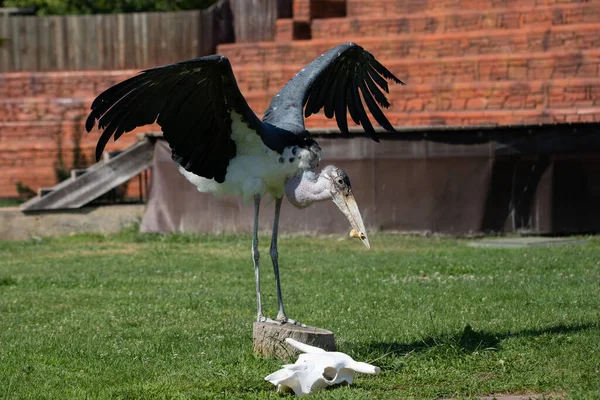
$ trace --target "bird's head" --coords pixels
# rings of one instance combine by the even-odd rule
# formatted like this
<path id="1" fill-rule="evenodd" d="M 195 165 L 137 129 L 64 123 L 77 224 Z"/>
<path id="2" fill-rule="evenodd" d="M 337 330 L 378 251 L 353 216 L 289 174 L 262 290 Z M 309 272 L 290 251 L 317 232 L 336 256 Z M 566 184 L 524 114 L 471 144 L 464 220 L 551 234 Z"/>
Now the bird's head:
<path id="1" fill-rule="evenodd" d="M 328 187 L 332 200 L 346 217 L 350 223 L 352 227 L 366 247 L 370 249 L 370 244 L 366 232 L 362 218 L 355 199 L 353 195 L 350 180 L 347 174 L 343 170 L 331 165 L 324 168 L 320 175 L 328 182 Z"/>
<path id="2" fill-rule="evenodd" d="M 285 190 L 287 199 L 295 206 L 301 208 L 306 207 L 314 202 L 330 199 L 335 203 L 340 210 L 347 218 L 356 234 L 367 248 L 371 247 L 367 236 L 365 227 L 355 199 L 353 195 L 350 181 L 348 175 L 342 170 L 334 166 L 330 165 L 324 168 L 318 175 L 311 171 L 306 171 L 300 176 L 292 178 L 287 182 Z"/>

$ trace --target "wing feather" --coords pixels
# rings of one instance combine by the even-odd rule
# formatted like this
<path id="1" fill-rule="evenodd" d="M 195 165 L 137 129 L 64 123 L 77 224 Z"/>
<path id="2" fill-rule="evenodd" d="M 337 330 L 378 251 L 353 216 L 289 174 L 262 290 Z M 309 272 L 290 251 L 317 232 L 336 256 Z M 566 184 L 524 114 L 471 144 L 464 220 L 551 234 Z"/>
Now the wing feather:
<path id="1" fill-rule="evenodd" d="M 368 78 L 364 79 L 370 91 L 373 95 L 380 106 L 386 108 L 390 106 L 390 104 L 387 98 L 383 92 L 380 86 L 376 84 L 370 74 L 368 70 L 367 72 Z"/>
<path id="2" fill-rule="evenodd" d="M 363 99 L 368 108 L 370 112 L 380 126 L 389 131 L 393 131 L 393 128 L 375 101 L 371 93 L 367 87 L 364 81 L 360 81 L 359 86 Z"/>
<path id="3" fill-rule="evenodd" d="M 365 131 L 374 141 L 379 142 L 372 125 L 366 113 L 360 97 L 357 82 L 353 80 L 352 85 L 352 89 L 351 93 L 352 97 L 352 101 L 354 102 L 356 110 L 358 114 L 358 119 L 361 125 L 364 127 Z"/>
<path id="4" fill-rule="evenodd" d="M 389 93 L 389 88 L 386 80 L 370 66 L 367 69 L 367 71 L 372 80 L 382 89 L 387 93 Z"/>
<path id="5" fill-rule="evenodd" d="M 348 128 L 348 124 L 346 116 L 347 112 L 347 103 L 346 98 L 347 82 L 343 79 L 339 78 L 336 85 L 334 98 L 335 106 L 334 114 L 336 119 L 336 122 L 342 133 L 347 134 L 349 133 Z"/>
<path id="6" fill-rule="evenodd" d="M 375 130 L 365 110 L 364 103 L 378 124 L 388 131 L 395 131 L 381 108 L 389 108 L 390 104 L 384 93 L 389 93 L 388 81 L 403 84 L 398 78 L 378 61 L 373 55 L 354 43 L 345 43 L 328 51 L 313 61 L 290 80 L 272 101 L 264 116 L 262 121 L 293 132 L 305 131 L 304 118 L 323 110 L 327 118 L 335 117 L 337 125 L 344 134 L 348 132 L 347 118 L 348 114 L 355 124 L 362 125 L 366 132 L 372 139 L 377 141 Z"/>
<path id="7" fill-rule="evenodd" d="M 213 55 L 145 70 L 135 76 L 115 85 L 101 93 L 92 103 L 91 110 L 85 124 L 88 132 L 96 125 L 103 130 L 96 148 L 96 156 L 98 160 L 110 138 L 119 139 L 121 135 L 138 127 L 156 122 L 161 128 L 172 150 L 173 158 L 189 171 L 201 176 L 223 182 L 229 161 L 236 153 L 236 145 L 231 136 L 231 113 L 234 112 L 242 116 L 245 123 L 262 137 L 263 125 L 249 107 L 239 90 L 229 62 L 225 56 Z"/>
<path id="8" fill-rule="evenodd" d="M 359 112 L 356 106 L 356 102 L 354 100 L 351 86 L 347 86 L 346 89 L 346 101 L 348 108 L 349 113 L 353 121 L 356 125 L 360 124 Z"/>

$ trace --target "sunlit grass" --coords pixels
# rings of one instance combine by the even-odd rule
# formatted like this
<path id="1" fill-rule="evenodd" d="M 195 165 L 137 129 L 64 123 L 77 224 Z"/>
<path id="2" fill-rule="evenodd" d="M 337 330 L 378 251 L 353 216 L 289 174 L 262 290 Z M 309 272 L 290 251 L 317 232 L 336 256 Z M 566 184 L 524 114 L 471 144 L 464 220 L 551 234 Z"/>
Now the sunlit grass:
<path id="1" fill-rule="evenodd" d="M 565 395 L 574 398 L 600 398 L 600 238 L 591 238 L 585 246 L 518 250 L 475 249 L 467 246 L 467 240 L 407 237 L 379 234 L 372 237 L 373 250 L 367 251 L 358 241 L 331 237 L 281 237 L 280 258 L 284 296 L 289 317 L 335 332 L 339 349 L 362 361 L 371 361 L 382 368 L 381 375 L 359 377 L 354 385 L 317 393 L 313 399 L 416 398 L 466 397 L 494 393 L 537 393 Z M 131 230 L 115 236 L 81 235 L 62 238 L 0 243 L 0 399 L 158 398 L 281 398 L 263 377 L 279 368 L 282 362 L 253 356 L 251 333 L 255 312 L 254 277 L 250 253 L 250 239 L 244 236 L 144 235 Z M 268 251 L 262 251 L 263 295 L 267 310 L 275 316 L 276 301 Z M 268 238 L 263 237 L 261 247 L 268 246 Z"/>
<path id="2" fill-rule="evenodd" d="M 18 207 L 23 201 L 20 200 L 15 198 L 0 198 L 0 208 L 9 207 Z"/>

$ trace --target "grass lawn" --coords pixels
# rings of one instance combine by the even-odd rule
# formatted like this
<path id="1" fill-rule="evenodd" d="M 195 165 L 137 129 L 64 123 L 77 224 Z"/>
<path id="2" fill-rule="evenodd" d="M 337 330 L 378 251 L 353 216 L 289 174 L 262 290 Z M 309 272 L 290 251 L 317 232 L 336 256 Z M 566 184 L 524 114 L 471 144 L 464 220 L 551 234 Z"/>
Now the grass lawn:
<path id="1" fill-rule="evenodd" d="M 17 207 L 21 205 L 24 202 L 20 200 L 15 198 L 0 198 L 0 208 L 11 207 Z"/>
<path id="2" fill-rule="evenodd" d="M 283 291 L 289 317 L 334 331 L 340 351 L 383 368 L 379 376 L 358 376 L 354 385 L 315 393 L 313 399 L 463 398 L 494 393 L 538 393 L 576 398 L 600 398 L 600 237 L 593 237 L 585 246 L 519 250 L 478 249 L 467 246 L 467 240 L 406 237 L 380 234 L 371 236 L 372 251 L 354 239 L 285 237 L 279 241 Z M 279 368 L 282 362 L 253 356 L 251 332 L 255 313 L 254 277 L 248 236 L 145 235 L 129 230 L 114 236 L 87 235 L 16 242 L 0 242 L 0 399 L 91 399 L 282 398 L 263 377 Z M 268 237 L 262 237 L 263 295 L 267 310 L 275 317 L 276 302 L 268 250 Z"/>

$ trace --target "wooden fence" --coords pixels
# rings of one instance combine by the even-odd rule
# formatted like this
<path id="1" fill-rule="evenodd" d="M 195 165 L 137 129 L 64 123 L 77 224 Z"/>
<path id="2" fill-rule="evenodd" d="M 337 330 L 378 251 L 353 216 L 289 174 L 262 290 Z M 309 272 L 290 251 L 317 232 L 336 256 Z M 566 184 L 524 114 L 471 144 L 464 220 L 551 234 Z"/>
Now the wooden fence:
<path id="1" fill-rule="evenodd" d="M 223 0 L 208 9 L 177 12 L 56 16 L 18 16 L 0 15 L 0 72 L 25 71 L 140 69 L 214 53 L 217 43 L 236 41 L 272 40 L 277 13 L 277 2 L 270 0 Z"/>
<path id="2" fill-rule="evenodd" d="M 278 9 L 285 7 L 286 5 L 284 1 L 264 0 L 230 0 L 233 18 L 233 22 L 236 42 L 268 41 L 273 39 L 276 22 L 278 15 Z"/>

